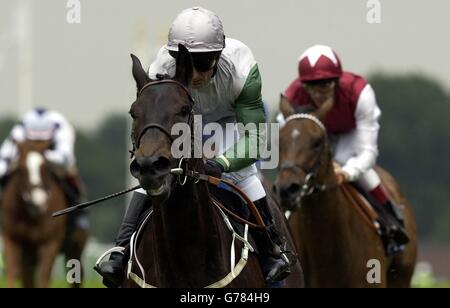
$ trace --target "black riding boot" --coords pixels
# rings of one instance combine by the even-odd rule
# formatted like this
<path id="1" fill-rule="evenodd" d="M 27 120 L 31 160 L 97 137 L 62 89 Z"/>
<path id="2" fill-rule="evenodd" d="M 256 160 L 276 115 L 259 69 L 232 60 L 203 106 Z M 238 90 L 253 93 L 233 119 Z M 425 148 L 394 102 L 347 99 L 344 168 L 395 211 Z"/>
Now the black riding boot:
<path id="1" fill-rule="evenodd" d="M 251 229 L 252 235 L 255 241 L 259 251 L 259 258 L 264 276 L 268 284 L 283 280 L 290 274 L 290 265 L 288 259 L 280 250 L 285 250 L 287 246 L 285 237 L 280 235 L 280 233 L 276 230 L 271 212 L 268 206 L 266 197 L 263 198 L 253 202 L 254 203 L 262 217 L 267 227 L 267 232 L 270 237 L 270 241 L 264 233 L 255 229 Z"/>
<path id="2" fill-rule="evenodd" d="M 387 203 L 382 205 L 382 210 L 378 212 L 380 216 L 381 234 L 384 243 L 386 248 L 386 252 L 388 256 L 396 255 L 397 254 L 403 252 L 405 246 L 410 240 L 405 229 L 404 217 L 398 208 L 388 199 Z"/>
<path id="3" fill-rule="evenodd" d="M 116 246 L 121 247 L 128 245 L 132 235 L 136 230 L 139 219 L 145 211 L 146 207 L 147 196 L 143 194 L 134 192 L 131 201 L 123 219 L 119 232 L 116 238 Z M 94 268 L 103 278 L 103 284 L 110 288 L 116 288 L 121 285 L 124 277 L 124 253 L 112 252 L 110 256 L 109 260 L 100 264 L 98 268 Z"/>

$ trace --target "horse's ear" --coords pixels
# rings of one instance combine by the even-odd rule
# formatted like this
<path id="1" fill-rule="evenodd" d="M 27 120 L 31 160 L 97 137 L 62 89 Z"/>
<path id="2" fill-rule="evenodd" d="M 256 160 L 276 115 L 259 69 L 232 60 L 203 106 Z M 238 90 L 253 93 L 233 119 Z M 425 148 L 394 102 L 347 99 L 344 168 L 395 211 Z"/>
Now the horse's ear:
<path id="1" fill-rule="evenodd" d="M 279 109 L 285 119 L 294 114 L 295 114 L 295 111 L 291 104 L 283 94 L 280 94 L 280 98 Z"/>
<path id="2" fill-rule="evenodd" d="M 150 79 L 147 74 L 143 68 L 141 63 L 140 61 L 135 55 L 131 54 L 132 62 L 133 63 L 132 68 L 132 73 L 134 78 L 136 82 L 138 93 L 142 88 L 143 86 L 149 82 L 150 82 Z"/>
<path id="3" fill-rule="evenodd" d="M 191 56 L 189 52 L 185 46 L 181 44 L 178 44 L 178 49 L 176 61 L 176 73 L 174 79 L 178 81 L 187 87 L 188 87 L 192 79 L 193 75 L 193 64 Z"/>

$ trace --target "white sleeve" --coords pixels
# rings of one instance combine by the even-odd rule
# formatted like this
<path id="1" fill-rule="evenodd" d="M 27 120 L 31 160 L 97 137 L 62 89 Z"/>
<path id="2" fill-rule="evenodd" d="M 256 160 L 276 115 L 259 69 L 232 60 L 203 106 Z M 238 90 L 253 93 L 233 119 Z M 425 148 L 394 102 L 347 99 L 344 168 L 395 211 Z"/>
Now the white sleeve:
<path id="1" fill-rule="evenodd" d="M 284 115 L 281 112 L 276 116 L 276 120 L 279 124 L 280 125 L 280 129 L 284 126 L 286 122 L 285 119 Z"/>
<path id="2" fill-rule="evenodd" d="M 17 142 L 23 142 L 25 139 L 25 131 L 23 126 L 21 125 L 15 125 L 12 130 L 9 136 L 3 143 L 0 149 L 0 160 L 10 161 L 14 159 L 16 157 L 17 153 L 17 147 L 14 141 Z"/>
<path id="3" fill-rule="evenodd" d="M 148 69 L 148 74 L 151 79 L 157 79 L 156 76 L 157 74 L 168 75 L 173 78 L 175 76 L 176 68 L 176 62 L 174 58 L 170 55 L 167 49 L 166 49 L 164 45 L 159 51 L 155 60 L 150 66 L 149 71 Z"/>
<path id="4" fill-rule="evenodd" d="M 52 163 L 66 168 L 75 165 L 74 147 L 75 141 L 75 130 L 68 121 L 61 117 L 57 122 L 59 127 L 57 128 L 53 139 L 54 143 L 54 149 L 45 151 L 46 158 Z"/>
<path id="5" fill-rule="evenodd" d="M 12 130 L 9 136 L 2 144 L 0 150 L 0 178 L 5 175 L 11 162 L 12 161 L 17 158 L 17 147 L 14 141 L 19 142 L 23 142 L 25 138 L 25 133 L 24 129 L 22 125 L 15 125 Z"/>
<path id="6" fill-rule="evenodd" d="M 355 139 L 353 144 L 357 145 L 355 149 L 357 154 L 349 159 L 343 166 L 343 170 L 347 172 L 350 176 L 350 181 L 358 180 L 359 176 L 370 170 L 375 165 L 378 154 L 378 148 L 377 144 L 378 134 L 380 126 L 378 120 L 381 114 L 381 112 L 377 104 L 374 91 L 370 85 L 366 85 L 359 97 L 355 113 L 356 123 Z"/>

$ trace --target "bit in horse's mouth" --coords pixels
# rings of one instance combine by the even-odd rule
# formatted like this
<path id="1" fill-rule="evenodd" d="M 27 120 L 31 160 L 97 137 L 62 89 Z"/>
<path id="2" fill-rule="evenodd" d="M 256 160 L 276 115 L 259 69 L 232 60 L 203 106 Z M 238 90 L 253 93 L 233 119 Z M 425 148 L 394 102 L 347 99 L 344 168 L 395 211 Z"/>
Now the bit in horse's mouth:
<path id="1" fill-rule="evenodd" d="M 165 189 L 165 184 L 162 184 L 159 188 L 155 189 L 148 189 L 147 192 L 150 196 L 154 196 L 152 197 L 158 196 L 164 193 Z"/>

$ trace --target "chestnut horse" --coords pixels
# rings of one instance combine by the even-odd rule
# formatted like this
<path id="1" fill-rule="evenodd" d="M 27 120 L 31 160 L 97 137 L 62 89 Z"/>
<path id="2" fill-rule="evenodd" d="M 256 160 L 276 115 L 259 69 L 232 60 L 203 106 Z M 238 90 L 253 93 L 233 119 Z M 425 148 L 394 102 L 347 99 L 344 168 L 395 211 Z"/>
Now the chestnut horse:
<path id="1" fill-rule="evenodd" d="M 62 247 L 65 235 L 67 217 L 52 218 L 50 213 L 67 207 L 66 198 L 55 175 L 51 171 L 43 153 L 50 147 L 52 141 L 33 141 L 29 140 L 22 143 L 17 143 L 18 153 L 18 161 L 5 186 L 2 201 L 2 228 L 4 244 L 6 280 L 7 287 L 14 287 L 17 282 L 21 282 L 22 286 L 28 288 L 36 286 L 40 288 L 48 287 L 54 262 Z M 80 259 L 85 240 L 81 246 L 77 243 L 69 242 L 67 246 L 66 259 Z M 72 287 L 80 286 L 76 283 Z"/>
<path id="2" fill-rule="evenodd" d="M 234 254 L 230 253 L 230 247 L 234 246 L 238 256 L 243 246 L 241 241 L 233 237 L 222 215 L 211 199 L 209 186 L 205 180 L 188 178 L 184 179 L 185 174 L 205 173 L 202 158 L 191 158 L 181 161 L 172 157 L 171 146 L 174 139 L 171 133 L 171 127 L 176 123 L 185 122 L 192 128 L 194 103 L 187 89 L 193 73 L 193 67 L 190 53 L 180 44 L 176 64 L 176 78 L 157 81 L 150 80 L 137 58 L 133 56 L 133 75 L 137 85 L 138 97 L 131 107 L 130 113 L 134 120 L 132 137 L 135 148 L 134 152 L 135 158 L 131 165 L 131 171 L 150 196 L 153 211 L 137 242 L 136 249 L 131 245 L 131 251 L 141 263 L 132 258 L 133 265 L 127 273 L 129 279 L 124 282 L 124 287 L 155 287 L 266 287 L 265 282 L 257 258 L 253 253 L 248 253 L 246 266 L 237 270 L 243 259 L 236 263 L 234 276 L 230 268 Z M 298 277 L 295 286 L 301 286 L 302 281 L 301 270 L 298 263 L 294 266 L 292 275 Z M 184 170 L 184 176 L 177 177 L 171 171 L 180 165 Z"/>
<path id="3" fill-rule="evenodd" d="M 328 143 L 328 137 L 321 122 L 327 111 L 322 108 L 316 112 L 292 117 L 280 131 L 280 171 L 275 186 L 281 197 L 282 208 L 292 210 L 289 222 L 300 255 L 300 259 L 305 273 L 305 282 L 307 287 L 409 287 L 415 266 L 417 246 L 415 222 L 410 204 L 400 190 L 399 185 L 388 172 L 380 168 L 376 168 L 389 195 L 395 203 L 403 205 L 406 223 L 406 229 L 411 240 L 407 245 L 403 253 L 394 257 L 386 257 L 383 244 L 374 227 L 368 224 L 357 209 L 351 206 L 343 188 L 336 185 L 332 158 Z M 286 118 L 295 113 L 286 101 L 282 101 L 281 108 Z M 380 270 L 378 276 L 381 280 L 371 280 L 372 270 Z"/>

